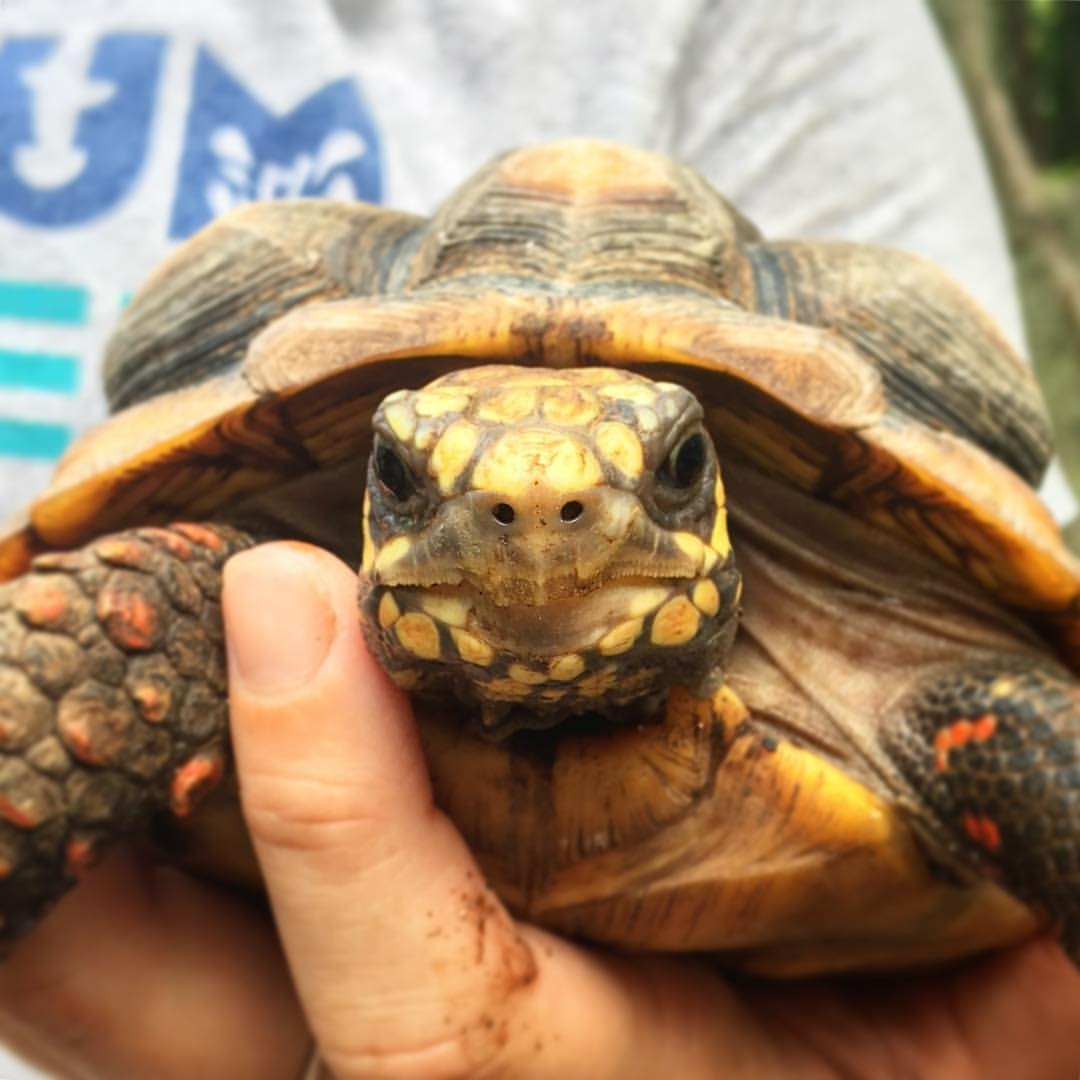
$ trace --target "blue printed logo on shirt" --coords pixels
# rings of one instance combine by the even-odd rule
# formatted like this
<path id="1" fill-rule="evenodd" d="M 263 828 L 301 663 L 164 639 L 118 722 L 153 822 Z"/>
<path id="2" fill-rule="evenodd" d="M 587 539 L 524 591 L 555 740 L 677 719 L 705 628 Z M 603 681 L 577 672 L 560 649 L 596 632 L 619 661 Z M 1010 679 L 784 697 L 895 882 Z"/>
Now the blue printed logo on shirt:
<path id="1" fill-rule="evenodd" d="M 381 167 L 378 137 L 368 109 L 354 80 L 344 78 L 330 83 L 284 116 L 275 116 L 255 98 L 204 48 L 198 57 L 178 187 L 170 227 L 170 238 L 183 238 L 233 206 L 256 199 L 314 196 L 377 202 L 381 196 Z"/>
<path id="2" fill-rule="evenodd" d="M 52 37 L 9 38 L 0 45 L 0 211 L 32 226 L 59 227 L 80 224 L 96 218 L 115 206 L 130 188 L 145 159 L 165 40 L 161 35 L 115 34 L 91 41 Z"/>

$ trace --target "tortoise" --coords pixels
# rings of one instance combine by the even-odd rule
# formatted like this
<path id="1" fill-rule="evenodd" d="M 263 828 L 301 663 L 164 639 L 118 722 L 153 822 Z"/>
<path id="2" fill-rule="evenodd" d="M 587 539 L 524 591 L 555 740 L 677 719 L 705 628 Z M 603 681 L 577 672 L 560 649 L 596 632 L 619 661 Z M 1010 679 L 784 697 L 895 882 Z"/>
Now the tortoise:
<path id="1" fill-rule="evenodd" d="M 519 149 L 480 170 L 428 220 L 368 205 L 298 200 L 240 207 L 184 244 L 155 273 L 123 314 L 105 357 L 112 417 L 69 450 L 48 489 L 0 540 L 0 909 L 5 940 L 15 940 L 120 836 L 155 836 L 207 873 L 250 880 L 230 774 L 224 648 L 218 601 L 223 562 L 242 547 L 273 537 L 319 544 L 359 567 L 359 616 L 374 655 L 416 702 L 437 798 L 463 831 L 495 888 L 516 914 L 574 936 L 625 948 L 713 952 L 748 970 L 778 975 L 923 967 L 1010 944 L 1051 926 L 1080 958 L 1080 570 L 1033 490 L 1051 454 L 1048 421 L 1034 380 L 990 320 L 939 269 L 911 254 L 850 244 L 768 241 L 695 171 L 658 154 L 587 139 Z"/>

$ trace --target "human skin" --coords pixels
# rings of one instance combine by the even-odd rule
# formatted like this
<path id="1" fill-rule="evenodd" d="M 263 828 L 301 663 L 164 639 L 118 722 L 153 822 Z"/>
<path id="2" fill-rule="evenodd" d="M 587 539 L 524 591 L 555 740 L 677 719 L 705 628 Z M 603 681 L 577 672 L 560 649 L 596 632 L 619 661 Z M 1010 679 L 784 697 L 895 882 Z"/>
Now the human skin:
<path id="1" fill-rule="evenodd" d="M 224 603 L 229 648 L 233 732 L 244 811 L 266 880 L 274 920 L 236 895 L 121 853 L 90 874 L 0 969 L 0 1035 L 27 1057 L 63 1077 L 298 1080 L 315 1039 L 327 1070 L 336 1077 L 435 1080 L 443 1077 L 588 1078 L 718 1077 L 734 1080 L 918 1077 L 922 1080 L 1075 1080 L 1080 1070 L 1080 975 L 1048 939 L 932 977 L 772 986 L 729 981 L 703 961 L 613 955 L 579 946 L 513 921 L 486 887 L 460 834 L 434 806 L 409 705 L 368 656 L 356 622 L 354 574 L 327 554 L 295 544 L 274 544 L 234 557 L 226 569 Z"/>

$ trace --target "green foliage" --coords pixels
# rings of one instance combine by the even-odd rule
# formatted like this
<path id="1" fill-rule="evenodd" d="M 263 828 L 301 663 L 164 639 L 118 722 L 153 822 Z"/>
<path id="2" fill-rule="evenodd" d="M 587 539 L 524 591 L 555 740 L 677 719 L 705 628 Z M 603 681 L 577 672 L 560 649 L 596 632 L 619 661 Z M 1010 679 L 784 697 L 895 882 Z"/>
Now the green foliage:
<path id="1" fill-rule="evenodd" d="M 1080 492 L 1080 340 L 1040 248 L 1040 230 L 1053 229 L 1074 262 L 1080 262 L 1080 3 L 1072 0 L 976 0 L 975 7 L 963 0 L 928 0 L 938 21 L 947 47 L 955 48 L 959 22 L 974 15 L 986 16 L 995 46 L 994 59 L 997 79 L 1005 91 L 1028 149 L 1039 165 L 1036 193 L 1047 208 L 1041 222 L 1010 201 L 1008 188 L 996 177 L 1015 261 L 1030 350 L 1052 416 L 1058 449 L 1075 491 Z M 1080 517 L 1069 529 L 1069 544 L 1080 553 Z M 998 165 L 993 154 L 988 153 L 988 163 Z"/>
<path id="2" fill-rule="evenodd" d="M 1011 236 L 1030 349 L 1036 373 L 1050 408 L 1055 430 L 1055 441 L 1075 490 L 1080 491 L 1080 370 L 1078 342 L 1062 307 L 1060 297 L 1023 232 L 1009 214 Z M 1044 194 L 1054 203 L 1057 219 L 1062 222 L 1070 252 L 1080 252 L 1080 180 L 1058 169 L 1053 175 L 1042 177 Z M 1080 522 L 1078 518 L 1075 534 L 1074 550 L 1080 552 Z"/>
<path id="3" fill-rule="evenodd" d="M 990 5 L 995 15 L 998 61 L 1007 89 L 1029 145 L 1037 159 L 1046 164 L 1069 162 L 1080 164 L 1080 3 L 1063 0 L 998 0 Z"/>

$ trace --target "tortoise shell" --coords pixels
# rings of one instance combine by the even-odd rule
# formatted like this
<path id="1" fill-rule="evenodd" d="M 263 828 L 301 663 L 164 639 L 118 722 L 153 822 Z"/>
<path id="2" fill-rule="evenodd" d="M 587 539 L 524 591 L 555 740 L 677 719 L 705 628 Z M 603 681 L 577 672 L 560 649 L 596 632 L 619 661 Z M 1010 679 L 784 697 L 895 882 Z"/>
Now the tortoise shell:
<path id="1" fill-rule="evenodd" d="M 784 972 L 915 965 L 1022 938 L 1038 923 L 1032 910 L 965 868 L 921 807 L 920 792 L 900 786 L 876 726 L 895 695 L 890 664 L 924 662 L 938 639 L 890 629 L 876 652 L 865 643 L 903 604 L 956 630 L 957 641 L 1080 665 L 1080 571 L 1034 490 L 1051 453 L 1047 418 L 1034 379 L 988 318 L 935 267 L 909 254 L 845 244 L 769 241 L 693 171 L 658 155 L 588 140 L 511 152 L 478 174 L 427 220 L 360 205 L 305 201 L 252 205 L 229 214 L 179 249 L 139 292 L 114 334 L 105 370 L 113 417 L 70 449 L 49 488 L 0 541 L 0 578 L 23 574 L 36 554 L 83 545 L 112 530 L 176 520 L 259 520 L 270 534 L 306 537 L 360 564 L 359 498 L 377 403 L 390 392 L 476 365 L 615 368 L 687 387 L 700 401 L 725 474 L 733 546 L 745 553 L 745 615 L 727 678 L 706 722 L 701 700 L 673 691 L 665 724 L 483 741 L 454 721 L 425 714 L 423 729 L 439 798 L 466 833 L 498 889 L 517 911 L 568 932 L 635 947 L 727 950 L 754 968 Z M 841 662 L 863 678 L 854 712 L 793 691 L 799 664 L 825 671 Z M 236 825 L 208 810 L 192 833 L 204 865 L 231 861 Z M 872 599 L 842 607 L 844 591 Z"/>

